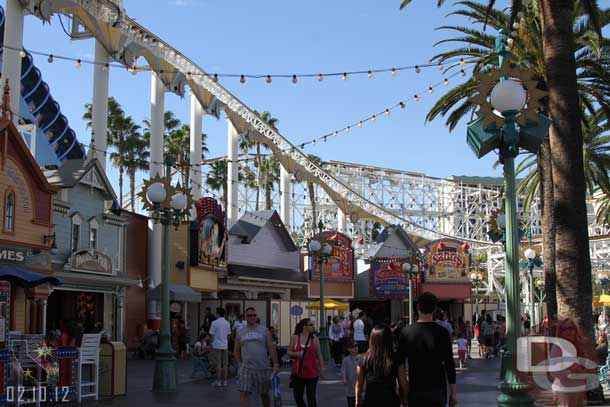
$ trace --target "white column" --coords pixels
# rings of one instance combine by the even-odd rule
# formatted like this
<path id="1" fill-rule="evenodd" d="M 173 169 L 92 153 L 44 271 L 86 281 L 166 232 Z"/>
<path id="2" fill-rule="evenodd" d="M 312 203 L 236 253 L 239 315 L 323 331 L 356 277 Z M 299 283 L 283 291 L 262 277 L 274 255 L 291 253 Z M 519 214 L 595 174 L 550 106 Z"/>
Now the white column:
<path id="1" fill-rule="evenodd" d="M 230 228 L 237 222 L 238 218 L 238 167 L 238 151 L 239 135 L 229 119 L 227 119 L 228 135 L 228 162 L 227 168 L 228 172 L 227 179 L 227 192 L 228 190 L 226 214 L 227 212 L 227 227 Z"/>
<path id="2" fill-rule="evenodd" d="M 97 157 L 105 170 L 106 165 L 107 131 L 108 101 L 109 77 L 109 70 L 105 66 L 109 61 L 109 55 L 103 46 L 99 41 L 95 41 L 95 60 L 93 82 L 92 115 L 92 140 L 93 154 L 90 154 L 91 157 Z"/>
<path id="3" fill-rule="evenodd" d="M 194 199 L 197 200 L 201 198 L 203 194 L 202 191 L 203 182 L 201 170 L 202 156 L 202 121 L 203 111 L 202 107 L 194 94 L 191 92 L 190 101 L 190 154 L 191 174 L 190 176 L 193 182 L 193 187 L 192 191 Z"/>
<path id="4" fill-rule="evenodd" d="M 150 177 L 159 174 L 163 175 L 163 133 L 164 127 L 163 123 L 164 109 L 164 85 L 157 75 L 153 73 L 151 79 L 151 111 L 150 164 Z M 162 225 L 149 220 L 149 257 L 148 261 L 149 275 L 150 282 L 155 286 L 161 284 L 162 256 Z M 154 302 L 150 302 L 147 304 L 149 320 L 160 319 L 160 315 L 157 314 L 158 308 Z"/>
<path id="5" fill-rule="evenodd" d="M 10 108 L 13 113 L 14 111 L 13 120 L 17 125 L 20 101 L 22 57 L 19 55 L 23 45 L 24 12 L 19 0 L 7 0 L 6 3 L 4 26 L 4 46 L 2 58 L 2 87 L 6 79 L 9 79 L 10 93 Z"/>
<path id="6" fill-rule="evenodd" d="M 347 221 L 345 213 L 339 208 L 337 208 L 337 231 L 342 232 L 340 233 L 345 233 Z"/>
<path id="7" fill-rule="evenodd" d="M 291 199 L 291 192 L 290 175 L 283 165 L 280 165 L 280 190 L 281 194 L 280 199 L 280 216 L 286 228 L 286 229 L 290 231 L 291 223 L 290 203 Z"/>

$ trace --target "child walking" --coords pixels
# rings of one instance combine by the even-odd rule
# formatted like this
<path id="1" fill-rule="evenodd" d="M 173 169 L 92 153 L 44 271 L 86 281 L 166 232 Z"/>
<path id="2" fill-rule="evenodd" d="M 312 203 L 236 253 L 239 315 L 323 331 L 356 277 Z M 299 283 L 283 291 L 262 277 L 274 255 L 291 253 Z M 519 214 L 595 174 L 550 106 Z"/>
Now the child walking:
<path id="1" fill-rule="evenodd" d="M 357 367 L 360 358 L 358 354 L 358 344 L 352 340 L 346 343 L 349 354 L 343 359 L 341 366 L 341 382 L 348 387 L 346 387 L 347 407 L 355 407 L 355 387 L 357 379 Z"/>
<path id="2" fill-rule="evenodd" d="M 465 361 L 468 348 L 468 341 L 464 336 L 464 334 L 460 334 L 459 338 L 456 341 L 458 348 L 459 368 L 464 368 L 465 364 Z"/>

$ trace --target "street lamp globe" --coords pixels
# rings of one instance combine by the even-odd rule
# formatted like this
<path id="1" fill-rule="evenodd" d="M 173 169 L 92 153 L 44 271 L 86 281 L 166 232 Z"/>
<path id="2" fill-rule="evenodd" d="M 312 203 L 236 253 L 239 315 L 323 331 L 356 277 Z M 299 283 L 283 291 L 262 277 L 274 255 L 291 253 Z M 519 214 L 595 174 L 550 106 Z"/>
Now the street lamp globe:
<path id="1" fill-rule="evenodd" d="M 403 271 L 408 272 L 411 270 L 411 264 L 406 262 L 402 264 L 402 267 Z"/>
<path id="2" fill-rule="evenodd" d="M 603 280 L 605 276 L 604 273 L 600 272 L 597 275 L 597 276 L 599 280 Z"/>
<path id="3" fill-rule="evenodd" d="M 187 199 L 184 193 L 180 192 L 176 193 L 172 197 L 170 204 L 171 208 L 178 211 L 182 211 L 186 209 L 187 203 Z"/>
<path id="4" fill-rule="evenodd" d="M 511 79 L 506 79 L 497 83 L 493 88 L 490 95 L 492 105 L 497 111 L 501 113 L 513 111 L 514 112 L 521 110 L 525 106 L 527 94 L 521 83 Z"/>
<path id="5" fill-rule="evenodd" d="M 323 253 L 326 255 L 330 255 L 332 251 L 332 247 L 329 243 L 325 243 L 323 247 Z"/>
<path id="6" fill-rule="evenodd" d="M 473 272 L 472 274 L 471 272 L 470 279 L 474 281 L 478 280 L 477 275 L 477 274 Z"/>
<path id="7" fill-rule="evenodd" d="M 418 266 L 417 264 L 413 264 L 411 270 L 411 271 L 416 272 L 418 271 Z"/>
<path id="8" fill-rule="evenodd" d="M 529 248 L 525 250 L 524 254 L 527 260 L 532 260 L 536 257 L 536 253 L 533 249 Z"/>
<path id="9" fill-rule="evenodd" d="M 502 213 L 498 215 L 496 221 L 498 227 L 503 230 L 506 226 L 506 218 L 505 214 Z"/>
<path id="10" fill-rule="evenodd" d="M 318 252 L 321 248 L 321 244 L 318 240 L 314 239 L 312 240 L 311 240 L 308 247 L 310 252 Z"/>
<path id="11" fill-rule="evenodd" d="M 157 182 L 150 185 L 146 193 L 146 196 L 149 201 L 154 204 L 158 204 L 162 202 L 166 199 L 167 193 L 166 189 L 162 183 Z"/>

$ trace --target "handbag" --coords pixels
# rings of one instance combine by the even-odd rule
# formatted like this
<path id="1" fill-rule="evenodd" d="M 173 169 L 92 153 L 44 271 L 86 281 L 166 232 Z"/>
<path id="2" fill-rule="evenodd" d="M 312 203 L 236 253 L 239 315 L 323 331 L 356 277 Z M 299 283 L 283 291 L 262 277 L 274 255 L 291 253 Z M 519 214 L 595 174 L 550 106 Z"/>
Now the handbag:
<path id="1" fill-rule="evenodd" d="M 311 337 L 313 335 L 310 334 L 307 339 L 305 345 L 301 359 L 301 361 L 298 368 L 297 373 L 291 373 L 289 381 L 289 388 L 294 388 L 296 381 L 300 380 L 300 375 L 303 365 L 305 357 Z"/>

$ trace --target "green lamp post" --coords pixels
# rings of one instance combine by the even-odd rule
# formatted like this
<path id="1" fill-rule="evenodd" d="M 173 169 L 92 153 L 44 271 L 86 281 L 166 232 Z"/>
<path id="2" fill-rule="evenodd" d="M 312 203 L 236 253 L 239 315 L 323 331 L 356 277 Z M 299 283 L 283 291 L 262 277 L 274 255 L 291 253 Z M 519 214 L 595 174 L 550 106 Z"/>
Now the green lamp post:
<path id="1" fill-rule="evenodd" d="M 332 239 L 324 239 L 322 231 L 323 231 L 323 224 L 321 220 L 318 225 L 318 235 L 313 237 L 309 242 L 308 249 L 313 263 L 314 261 L 317 266 L 319 273 L 320 310 L 319 333 L 318 338 L 320 343 L 321 353 L 324 361 L 326 362 L 330 361 L 329 341 L 327 332 L 325 311 L 324 282 L 324 274 L 323 265 L 328 262 L 331 255 L 334 242 Z"/>
<path id="2" fill-rule="evenodd" d="M 470 274 L 471 283 L 472 281 L 475 303 L 475 309 L 476 319 L 474 323 L 476 324 L 478 322 L 479 314 L 479 297 L 478 299 L 479 291 L 479 287 L 482 285 L 483 281 L 483 277 L 482 273 L 474 272 Z"/>
<path id="3" fill-rule="evenodd" d="M 166 176 L 162 177 L 158 174 L 149 180 L 144 180 L 144 186 L 138 195 L 142 200 L 144 209 L 149 210 L 154 221 L 163 224 L 162 269 L 162 300 L 160 346 L 155 359 L 153 386 L 153 391 L 161 393 L 169 393 L 176 392 L 177 388 L 176 363 L 175 352 L 171 344 L 169 274 L 170 267 L 169 260 L 169 228 L 172 224 L 178 227 L 182 219 L 189 215 L 193 201 L 190 188 L 172 185 L 171 172 L 172 162 L 166 159 Z"/>
<path id="4" fill-rule="evenodd" d="M 519 238 L 515 181 L 515 158 L 519 153 L 520 148 L 536 153 L 550 125 L 550 120 L 537 112 L 541 98 L 546 93 L 536 88 L 537 82 L 532 69 L 524 71 L 512 67 L 504 60 L 507 55 L 507 36 L 501 32 L 496 40 L 496 50 L 499 55 L 500 71 L 482 72 L 476 75 L 479 82 L 478 93 L 469 100 L 479 106 L 478 119 L 468 125 L 467 142 L 479 159 L 493 150 L 499 149 L 500 160 L 504 167 L 505 195 L 505 280 L 507 308 L 507 349 L 504 353 L 502 363 L 505 370 L 499 387 L 501 392 L 498 400 L 499 406 L 533 406 L 533 401 L 528 394 L 528 385 L 519 381 L 512 359 L 516 352 L 517 339 L 520 333 Z"/>
<path id="5" fill-rule="evenodd" d="M 419 270 L 419 265 L 415 260 L 410 262 L 406 262 L 402 264 L 402 268 L 405 273 L 408 280 L 409 296 L 409 324 L 413 324 L 414 313 L 413 300 L 413 280 L 417 278 Z"/>
<path id="6" fill-rule="evenodd" d="M 600 286 L 601 290 L 601 294 L 604 295 L 606 286 L 610 283 L 610 278 L 607 273 L 601 272 L 600 271 L 597 275 L 597 279 L 595 281 L 596 284 Z M 606 315 L 606 307 L 604 304 L 603 309 L 603 314 Z"/>
<path id="7" fill-rule="evenodd" d="M 529 311 L 531 319 L 530 332 L 535 333 L 536 320 L 535 313 L 535 292 L 533 271 L 534 267 L 542 267 L 543 264 L 542 261 L 538 255 L 535 250 L 531 248 L 526 249 L 524 253 L 526 260 L 525 262 L 521 261 L 519 263 L 520 267 L 528 269 L 527 275 L 529 279 Z"/>

